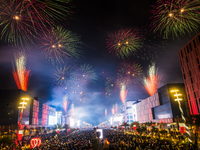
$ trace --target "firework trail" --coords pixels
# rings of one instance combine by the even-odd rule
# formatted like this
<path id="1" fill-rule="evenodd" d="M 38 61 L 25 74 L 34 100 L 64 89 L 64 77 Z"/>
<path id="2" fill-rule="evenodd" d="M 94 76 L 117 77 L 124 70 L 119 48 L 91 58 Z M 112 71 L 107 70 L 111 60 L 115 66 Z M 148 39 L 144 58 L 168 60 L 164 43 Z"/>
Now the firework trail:
<path id="1" fill-rule="evenodd" d="M 73 118 L 74 116 L 74 103 L 72 103 L 71 106 L 71 111 L 70 109 L 71 115 Z"/>
<path id="2" fill-rule="evenodd" d="M 136 62 L 134 62 L 130 60 L 125 60 L 119 65 L 118 69 L 118 73 L 117 74 L 118 76 L 117 80 L 117 84 L 120 88 L 120 98 L 126 109 L 126 103 L 125 104 L 127 94 L 129 89 L 134 85 L 138 83 L 141 79 L 142 73 L 142 69 L 141 65 Z M 126 115 L 125 116 L 125 122 L 127 122 L 127 118 Z M 125 114 L 126 114 L 126 110 L 125 108 Z"/>
<path id="3" fill-rule="evenodd" d="M 30 73 L 30 70 L 27 70 L 26 67 L 26 61 L 25 54 L 22 50 L 22 52 L 15 53 L 15 67 L 13 67 L 13 71 L 12 71 L 15 81 L 17 85 L 18 89 L 23 89 L 21 90 L 27 91 L 28 81 Z"/>
<path id="4" fill-rule="evenodd" d="M 67 110 L 69 103 L 67 96 L 66 94 L 63 99 L 63 106 L 66 113 L 67 111 Z"/>
<path id="5" fill-rule="evenodd" d="M 66 5 L 70 5 L 70 0 L 65 1 L 55 0 L 56 1 L 48 0 L 1 0 L 0 3 L 0 25 L 2 28 L 1 35 L 1 39 L 5 39 L 6 42 L 14 44 L 15 46 L 19 45 L 23 47 L 24 46 L 30 47 L 29 46 L 29 44 L 34 42 L 37 36 L 46 31 L 49 27 L 54 26 L 56 26 L 56 22 L 64 18 L 66 18 L 66 16 L 71 14 L 71 12 L 70 8 Z"/>
<path id="6" fill-rule="evenodd" d="M 118 106 L 116 102 L 115 107 L 115 111 L 117 114 L 118 110 Z"/>
<path id="7" fill-rule="evenodd" d="M 105 109 L 105 116 L 107 116 L 107 109 Z"/>
<path id="8" fill-rule="evenodd" d="M 123 104 L 125 103 L 126 98 L 128 91 L 127 89 L 126 91 L 126 85 L 122 83 L 121 89 L 120 92 L 120 98 Z"/>
<path id="9" fill-rule="evenodd" d="M 123 59 L 132 55 L 136 52 L 141 48 L 142 48 L 143 39 L 141 35 L 139 33 L 137 29 L 122 29 L 120 30 L 113 32 L 115 33 L 111 33 L 108 35 L 109 39 L 108 37 L 106 44 L 107 42 L 107 47 L 109 51 L 109 53 L 111 53 L 118 57 Z"/>
<path id="10" fill-rule="evenodd" d="M 68 60 L 72 58 L 78 58 L 81 54 L 80 50 L 80 46 L 81 42 L 80 41 L 80 37 L 68 30 L 62 28 L 62 27 L 59 27 L 55 28 L 51 28 L 53 29 L 47 32 L 42 36 L 40 41 L 39 41 L 41 46 L 40 47 L 41 50 L 44 54 L 47 60 L 51 62 L 53 64 L 61 64 L 65 63 L 65 60 Z"/>
<path id="11" fill-rule="evenodd" d="M 113 104 L 113 108 L 111 110 L 113 116 L 115 113 L 115 109 Z"/>
<path id="12" fill-rule="evenodd" d="M 158 68 L 157 70 L 155 66 L 156 64 L 157 63 L 152 63 L 151 67 L 150 65 L 149 68 L 147 77 L 144 77 L 143 83 L 144 81 L 144 86 L 146 90 L 149 94 L 150 96 L 155 94 L 157 91 L 157 89 L 159 86 L 161 78 L 158 74 Z"/>
<path id="13" fill-rule="evenodd" d="M 155 9 L 151 10 L 151 12 L 153 14 L 152 18 L 153 18 L 151 23 L 152 29 L 154 33 L 158 32 L 166 38 L 169 38 L 171 35 L 174 39 L 174 37 L 178 37 L 183 35 L 186 33 L 190 33 L 194 31 L 198 31 L 199 26 L 200 22 L 200 9 L 199 0 L 157 0 L 157 4 L 152 6 Z"/>

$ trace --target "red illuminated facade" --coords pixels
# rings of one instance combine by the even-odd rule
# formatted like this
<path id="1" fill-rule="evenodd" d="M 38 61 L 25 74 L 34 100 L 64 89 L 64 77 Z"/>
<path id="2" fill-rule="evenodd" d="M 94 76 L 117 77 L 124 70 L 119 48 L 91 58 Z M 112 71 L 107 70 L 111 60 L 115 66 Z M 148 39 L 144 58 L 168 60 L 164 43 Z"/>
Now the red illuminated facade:
<path id="1" fill-rule="evenodd" d="M 181 67 L 182 71 L 183 78 L 184 80 L 187 97 L 190 110 L 190 112 L 192 115 L 196 115 L 200 113 L 200 33 L 199 33 L 188 43 L 181 49 L 180 49 L 178 53 Z"/>
<path id="2" fill-rule="evenodd" d="M 39 109 L 39 102 L 37 100 L 33 100 L 33 103 L 32 108 L 33 106 L 32 111 L 32 115 L 31 120 L 32 118 L 31 123 L 33 125 L 38 125 L 38 121 Z"/>
<path id="3" fill-rule="evenodd" d="M 47 124 L 48 122 L 47 123 L 48 117 L 48 110 L 49 106 L 45 104 L 42 104 L 42 126 L 47 126 Z"/>

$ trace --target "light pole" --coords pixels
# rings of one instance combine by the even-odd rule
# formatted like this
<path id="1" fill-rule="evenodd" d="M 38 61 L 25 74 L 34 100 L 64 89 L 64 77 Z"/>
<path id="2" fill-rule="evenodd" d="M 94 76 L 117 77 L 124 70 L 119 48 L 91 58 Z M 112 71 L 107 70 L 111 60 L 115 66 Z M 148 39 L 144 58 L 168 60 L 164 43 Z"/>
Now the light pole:
<path id="1" fill-rule="evenodd" d="M 186 119 L 185 119 L 183 111 L 181 105 L 180 101 L 183 99 L 178 96 L 182 96 L 182 94 L 178 94 L 178 91 L 180 90 L 172 90 L 171 92 L 175 93 L 174 97 L 175 96 L 176 97 L 175 100 L 176 101 L 178 102 L 180 113 L 181 111 L 181 116 L 184 122 L 184 126 L 186 130 L 187 136 L 188 141 L 192 143 L 191 136 L 188 130 L 188 128 L 186 124 Z"/>
<path id="2" fill-rule="evenodd" d="M 24 106 L 27 105 L 27 102 L 25 102 L 29 100 L 29 98 L 22 98 L 20 102 L 20 106 L 17 108 L 21 109 L 19 122 L 18 125 L 17 137 L 19 138 L 19 132 L 18 134 L 19 130 L 21 130 L 21 122 L 23 113 L 23 109 L 27 107 Z"/>

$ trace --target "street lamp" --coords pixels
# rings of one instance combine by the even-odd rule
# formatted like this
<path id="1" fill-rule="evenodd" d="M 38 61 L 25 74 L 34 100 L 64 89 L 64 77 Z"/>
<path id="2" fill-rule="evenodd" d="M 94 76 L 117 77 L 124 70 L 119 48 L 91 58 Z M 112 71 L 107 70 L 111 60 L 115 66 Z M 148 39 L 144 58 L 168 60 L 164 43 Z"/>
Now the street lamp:
<path id="1" fill-rule="evenodd" d="M 23 113 L 23 109 L 27 107 L 24 106 L 27 105 L 27 102 L 25 102 L 29 100 L 29 98 L 22 98 L 20 102 L 20 104 L 18 108 L 21 109 L 19 122 L 18 125 L 19 125 L 18 130 L 22 129 L 21 128 L 21 122 Z M 18 132 L 17 130 L 17 135 L 19 138 Z"/>
<path id="2" fill-rule="evenodd" d="M 180 101 L 183 99 L 179 97 L 183 95 L 178 93 L 179 90 L 172 90 L 171 92 L 175 93 L 174 96 L 176 97 L 175 100 L 176 101 L 178 102 L 180 113 L 181 111 L 181 116 L 184 122 L 184 126 L 186 130 L 187 136 L 188 134 L 187 138 L 189 142 L 193 142 L 192 141 L 190 138 L 191 136 L 188 130 L 188 128 L 186 124 L 186 119 L 185 119 L 183 111 L 181 105 Z"/>

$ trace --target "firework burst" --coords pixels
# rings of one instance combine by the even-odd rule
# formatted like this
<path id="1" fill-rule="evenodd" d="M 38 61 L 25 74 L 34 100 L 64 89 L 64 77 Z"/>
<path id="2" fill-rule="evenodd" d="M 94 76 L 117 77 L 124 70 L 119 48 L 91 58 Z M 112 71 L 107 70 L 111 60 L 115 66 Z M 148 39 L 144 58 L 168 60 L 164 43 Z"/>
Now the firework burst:
<path id="1" fill-rule="evenodd" d="M 160 32 L 165 38 L 169 38 L 169 36 L 175 37 L 179 37 L 180 35 L 184 35 L 185 33 L 189 33 L 195 31 L 197 31 L 200 23 L 200 9 L 199 0 L 157 0 L 157 4 L 152 6 L 155 9 L 150 12 L 153 14 L 151 25 L 154 32 Z"/>
<path id="2" fill-rule="evenodd" d="M 126 87 L 130 88 L 128 87 L 131 87 L 133 85 L 137 84 L 141 79 L 142 73 L 142 68 L 140 64 L 136 62 L 132 61 L 129 59 L 130 60 L 125 60 L 119 65 L 118 70 L 118 74 L 117 72 L 118 77 L 117 81 L 117 85 L 121 87 L 123 83 Z"/>
<path id="3" fill-rule="evenodd" d="M 158 56 L 160 54 L 165 50 L 165 46 L 167 45 L 167 39 L 163 39 L 163 37 L 161 35 L 155 34 L 152 33 L 150 28 L 148 27 L 150 26 L 145 26 L 140 29 L 140 32 L 143 36 L 143 44 L 142 48 L 138 50 L 138 51 L 133 54 L 135 59 L 150 60 L 155 60 Z"/>
<path id="4" fill-rule="evenodd" d="M 69 82 L 68 81 L 70 80 L 71 74 L 71 67 L 61 66 L 63 67 L 56 67 L 56 72 L 54 74 L 54 83 L 56 83 L 58 85 L 64 86 L 68 86 Z"/>
<path id="5" fill-rule="evenodd" d="M 18 89 L 23 89 L 21 90 L 27 91 L 28 81 L 30 73 L 30 70 L 27 70 L 26 67 L 26 61 L 25 54 L 22 50 L 22 52 L 15 53 L 15 67 L 13 67 L 13 72 L 12 70 L 14 78 L 17 85 Z"/>
<path id="6" fill-rule="evenodd" d="M 116 31 L 118 32 L 111 33 L 107 36 L 109 37 L 107 40 L 107 47 L 109 51 L 109 53 L 112 53 L 119 58 L 125 59 L 123 58 L 128 57 L 132 55 L 139 49 L 142 47 L 143 40 L 139 33 L 137 29 L 131 30 L 133 29 L 122 29 L 120 30 Z"/>
<path id="7" fill-rule="evenodd" d="M 39 34 L 44 31 L 50 26 L 55 26 L 55 22 L 61 19 L 66 17 L 66 15 L 70 14 L 70 8 L 66 5 L 70 3 L 70 0 L 62 1 L 64 2 L 57 0 L 54 1 L 50 0 L 1 0 L 0 3 L 0 25 L 2 28 L 1 35 L 1 39 L 5 39 L 6 42 L 13 43 L 16 47 L 16 45 L 27 46 L 31 43 L 33 43 L 33 39 Z"/>
<path id="8" fill-rule="evenodd" d="M 80 81 L 80 83 L 84 84 L 82 85 L 87 85 L 91 82 L 94 82 L 97 78 L 97 76 L 95 72 L 92 67 L 93 66 L 88 65 L 90 64 L 85 64 L 83 65 L 82 65 L 77 69 L 76 70 L 73 74 L 73 79 L 76 81 Z"/>
<path id="9" fill-rule="evenodd" d="M 67 60 L 71 58 L 76 58 L 80 56 L 79 45 L 81 43 L 80 41 L 80 37 L 68 30 L 64 29 L 61 27 L 56 27 L 58 28 L 54 28 L 42 36 L 41 39 L 40 44 L 41 42 L 41 46 L 40 48 L 45 55 L 46 59 L 52 62 L 53 64 L 58 63 L 62 63 L 66 62 L 63 60 Z"/>
<path id="10" fill-rule="evenodd" d="M 108 98 L 114 93 L 115 87 L 115 82 L 113 77 L 109 76 L 110 77 L 106 77 L 105 80 L 105 94 Z"/>
<path id="11" fill-rule="evenodd" d="M 141 79 L 142 73 L 142 69 L 141 65 L 136 62 L 129 60 L 124 60 L 119 66 L 117 76 L 118 74 L 117 83 L 118 87 L 120 87 L 120 98 L 123 104 L 125 102 L 128 90 L 130 88 L 134 85 L 138 83 Z"/>
<path id="12" fill-rule="evenodd" d="M 144 77 L 143 84 L 144 82 L 144 86 L 146 90 L 149 94 L 150 96 L 156 93 L 157 89 L 159 86 L 161 78 L 158 74 L 158 68 L 157 70 L 155 66 L 156 64 L 157 63 L 152 63 L 151 67 L 150 65 L 149 68 L 147 77 Z"/>

